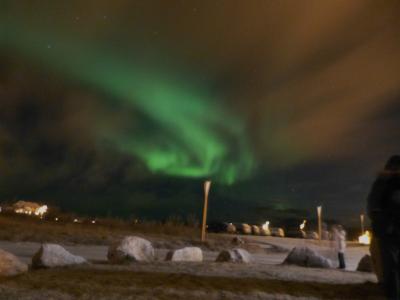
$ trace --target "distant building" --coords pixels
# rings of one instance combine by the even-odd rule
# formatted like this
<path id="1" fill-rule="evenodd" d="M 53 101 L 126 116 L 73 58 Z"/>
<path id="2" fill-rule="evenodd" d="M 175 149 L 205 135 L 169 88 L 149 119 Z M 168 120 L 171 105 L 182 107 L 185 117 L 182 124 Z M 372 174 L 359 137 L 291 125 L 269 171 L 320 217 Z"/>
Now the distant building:
<path id="1" fill-rule="evenodd" d="M 47 205 L 41 205 L 35 202 L 21 201 L 19 201 L 14 204 L 13 203 L 13 208 L 14 212 L 19 214 L 36 215 L 41 217 L 46 213 L 48 209 Z"/>

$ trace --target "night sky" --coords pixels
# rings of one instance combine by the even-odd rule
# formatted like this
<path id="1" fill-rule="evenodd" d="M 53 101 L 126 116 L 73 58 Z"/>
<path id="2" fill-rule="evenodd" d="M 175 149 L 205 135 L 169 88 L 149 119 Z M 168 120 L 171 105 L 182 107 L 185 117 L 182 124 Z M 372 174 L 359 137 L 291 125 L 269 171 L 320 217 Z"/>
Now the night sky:
<path id="1" fill-rule="evenodd" d="M 231 221 L 261 222 L 268 219 L 313 216 L 316 205 L 322 204 L 327 218 L 354 224 L 365 209 L 365 199 L 374 178 L 390 155 L 400 151 L 400 1 L 276 1 L 259 0 L 153 1 L 4 1 L 0 2 L 0 201 L 26 199 L 53 204 L 65 210 L 88 214 L 162 219 L 171 215 L 201 214 L 203 180 L 211 178 L 210 218 Z"/>

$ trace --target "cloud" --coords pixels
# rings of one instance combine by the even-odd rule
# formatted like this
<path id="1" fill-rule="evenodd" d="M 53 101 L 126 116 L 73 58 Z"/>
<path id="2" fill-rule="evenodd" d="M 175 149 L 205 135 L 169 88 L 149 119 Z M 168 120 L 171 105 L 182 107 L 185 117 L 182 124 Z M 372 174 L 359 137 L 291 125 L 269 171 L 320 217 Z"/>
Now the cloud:
<path id="1" fill-rule="evenodd" d="M 100 187 L 110 183 L 127 184 L 146 181 L 153 176 L 150 157 L 156 143 L 163 162 L 184 160 L 211 171 L 216 166 L 228 174 L 231 167 L 237 163 L 234 179 L 245 179 L 243 190 L 258 191 L 270 200 L 263 174 L 278 174 L 285 181 L 283 173 L 295 169 L 300 182 L 309 169 L 317 166 L 326 173 L 343 174 L 336 170 L 342 167 L 350 174 L 344 181 L 350 186 L 360 187 L 351 197 L 362 197 L 360 182 L 352 182 L 360 172 L 372 177 L 388 154 L 399 151 L 397 103 L 400 95 L 400 39 L 400 5 L 398 1 L 324 1 L 245 1 L 177 1 L 172 5 L 163 1 L 101 1 L 71 1 L 67 4 L 46 1 L 34 2 L 35 9 L 23 9 L 20 2 L 11 2 L 2 13 L 2 22 L 14 22 L 16 26 L 0 32 L 10 34 L 17 39 L 37 28 L 46 29 L 19 51 L 3 45 L 2 49 L 0 83 L 0 163 L 5 171 L 0 175 L 6 187 L 11 180 L 15 186 L 21 177 L 29 177 L 30 189 L 56 182 L 78 186 Z M 129 95 L 130 103 L 120 103 L 120 88 L 116 94 L 114 86 L 101 89 L 105 76 L 107 82 L 120 83 L 124 78 L 120 68 L 98 68 L 96 85 L 73 72 L 86 72 L 91 60 L 111 67 L 116 60 L 129 75 L 137 62 L 158 72 L 149 79 L 158 82 L 160 73 L 172 83 L 168 95 L 173 98 L 175 115 L 166 122 L 160 122 L 162 115 L 156 115 L 151 96 L 138 101 L 138 95 Z M 62 50 L 62 42 L 68 40 L 109 49 L 112 55 L 103 56 L 94 51 L 84 52 L 88 60 L 77 62 L 75 52 L 65 52 L 53 59 L 50 54 Z M 217 159 L 204 159 L 205 148 L 200 142 L 188 143 L 192 131 L 206 133 L 221 152 Z M 134 142 L 143 139 L 141 151 L 132 151 L 126 140 L 128 135 Z M 284 184 L 274 195 L 285 194 L 288 203 L 310 191 L 295 196 L 287 195 Z M 308 179 L 329 189 L 322 181 L 331 181 L 319 174 Z M 193 94 L 201 100 L 189 102 L 201 105 L 188 107 L 186 102 L 174 100 L 190 98 Z M 119 147 L 113 147 L 109 139 L 99 139 L 100 134 L 117 137 Z M 72 72 L 49 67 L 49 59 L 55 65 L 71 67 Z M 41 58 L 37 59 L 32 49 L 40 49 Z M 150 92 L 157 86 L 149 83 L 145 89 Z M 316 190 L 315 185 L 304 182 L 309 190 Z M 195 177 L 199 180 L 210 173 L 204 172 Z M 78 44 L 71 43 L 71 49 L 81 49 Z M 250 202 L 261 196 L 253 192 Z M 258 183 L 257 187 L 250 184 L 251 179 Z M 182 117 L 183 122 L 172 123 Z M 164 101 L 161 96 L 156 106 Z M 336 192 L 332 199 L 341 197 Z M 49 29 L 56 34 L 48 36 Z"/>

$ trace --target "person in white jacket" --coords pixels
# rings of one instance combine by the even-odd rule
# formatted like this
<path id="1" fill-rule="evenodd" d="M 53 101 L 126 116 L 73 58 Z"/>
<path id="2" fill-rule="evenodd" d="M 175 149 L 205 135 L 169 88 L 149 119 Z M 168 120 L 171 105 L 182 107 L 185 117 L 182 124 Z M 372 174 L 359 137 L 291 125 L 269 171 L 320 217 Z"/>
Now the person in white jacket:
<path id="1" fill-rule="evenodd" d="M 344 255 L 346 248 L 346 232 L 341 225 L 337 225 L 333 227 L 333 238 L 335 249 L 338 253 L 339 267 L 339 269 L 344 269 L 346 268 Z"/>

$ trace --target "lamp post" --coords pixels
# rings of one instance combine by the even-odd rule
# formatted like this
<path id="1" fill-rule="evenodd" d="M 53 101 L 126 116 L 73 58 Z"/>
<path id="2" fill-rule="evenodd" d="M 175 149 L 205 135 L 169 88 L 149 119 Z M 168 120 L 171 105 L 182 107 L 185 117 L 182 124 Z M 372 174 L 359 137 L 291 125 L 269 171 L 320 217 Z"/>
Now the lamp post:
<path id="1" fill-rule="evenodd" d="M 364 235 L 364 231 L 365 233 L 364 228 L 364 214 L 362 214 L 360 215 L 361 227 L 361 235 Z"/>
<path id="2" fill-rule="evenodd" d="M 321 242 L 322 238 L 322 206 L 318 206 L 317 208 L 318 222 L 318 231 L 319 239 Z"/>
<path id="3" fill-rule="evenodd" d="M 206 238 L 206 229 L 207 217 L 208 201 L 208 197 L 211 184 L 211 181 L 208 180 L 204 182 L 204 202 L 203 211 L 202 226 L 201 237 L 201 241 L 204 242 Z"/>

